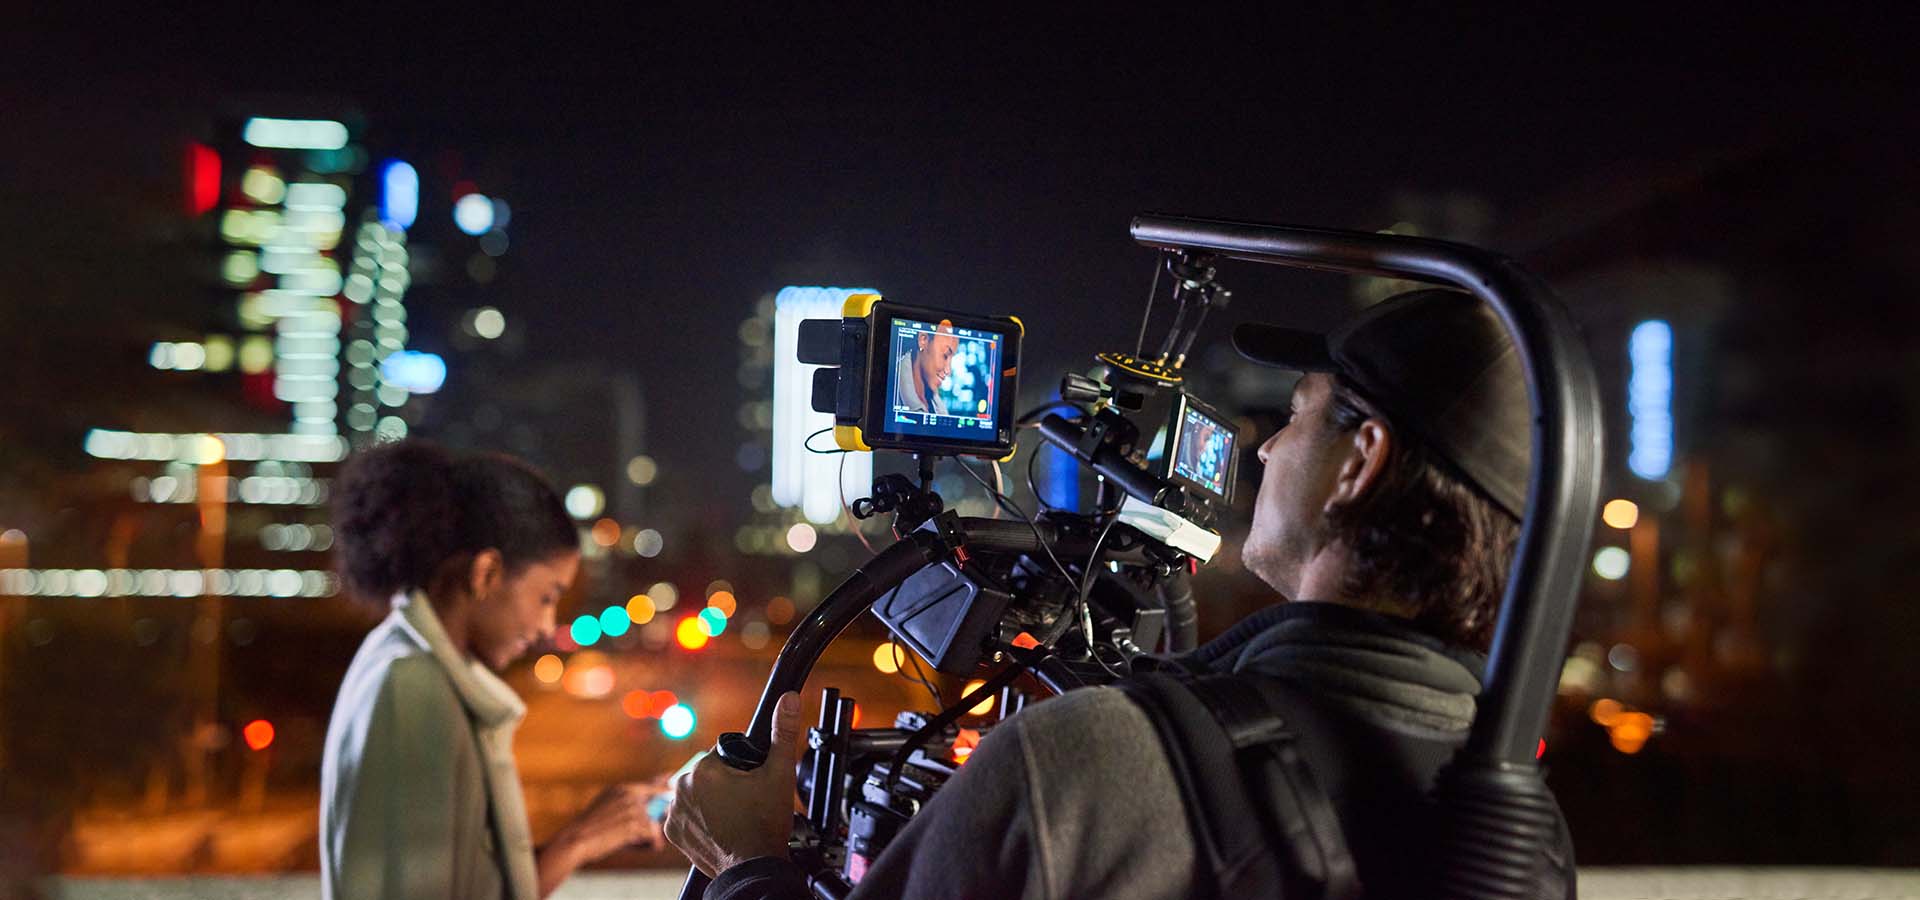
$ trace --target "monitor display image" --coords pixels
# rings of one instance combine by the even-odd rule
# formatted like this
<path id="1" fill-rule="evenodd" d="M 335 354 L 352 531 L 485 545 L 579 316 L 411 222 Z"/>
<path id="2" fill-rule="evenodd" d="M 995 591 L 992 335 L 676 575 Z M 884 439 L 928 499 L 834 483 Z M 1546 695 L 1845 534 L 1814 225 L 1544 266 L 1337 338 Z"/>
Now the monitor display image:
<path id="1" fill-rule="evenodd" d="M 1221 498 L 1227 497 L 1236 434 L 1232 428 L 1190 405 L 1182 410 L 1172 469 L 1173 474 L 1202 490 Z"/>
<path id="2" fill-rule="evenodd" d="M 996 332 L 956 327 L 949 321 L 931 322 L 899 318 L 892 320 L 886 418 L 881 430 L 891 434 L 980 443 L 996 442 L 997 403 L 1002 402 L 1000 376 L 1005 335 Z"/>

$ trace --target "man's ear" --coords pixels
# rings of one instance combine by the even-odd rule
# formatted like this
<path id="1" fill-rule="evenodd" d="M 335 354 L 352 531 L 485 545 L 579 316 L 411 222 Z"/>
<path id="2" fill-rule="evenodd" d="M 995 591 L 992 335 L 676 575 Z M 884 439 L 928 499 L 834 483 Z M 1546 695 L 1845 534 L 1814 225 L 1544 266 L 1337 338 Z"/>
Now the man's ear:
<path id="1" fill-rule="evenodd" d="M 1375 488 L 1383 477 L 1390 457 L 1397 450 L 1392 433 L 1383 419 L 1369 418 L 1362 422 L 1353 432 L 1347 454 L 1341 463 L 1333 489 L 1327 500 L 1325 510 L 1330 512 L 1338 507 L 1356 502 Z"/>
<path id="2" fill-rule="evenodd" d="M 468 588 L 473 597 L 483 597 L 497 590 L 505 577 L 503 558 L 497 549 L 485 549 L 475 554 L 468 568 Z"/>

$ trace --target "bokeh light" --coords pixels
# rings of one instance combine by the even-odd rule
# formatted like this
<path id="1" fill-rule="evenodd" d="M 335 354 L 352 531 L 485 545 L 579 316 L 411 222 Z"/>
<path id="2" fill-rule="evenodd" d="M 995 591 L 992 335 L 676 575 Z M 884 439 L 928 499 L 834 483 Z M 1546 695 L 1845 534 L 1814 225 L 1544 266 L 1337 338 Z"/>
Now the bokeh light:
<path id="1" fill-rule="evenodd" d="M 695 727 L 695 715 L 691 708 L 683 704 L 675 704 L 664 711 L 660 717 L 660 727 L 663 733 L 676 740 L 685 738 L 691 734 Z"/>
<path id="2" fill-rule="evenodd" d="M 504 333 L 506 325 L 505 317 L 498 309 L 491 307 L 482 307 L 473 312 L 471 325 L 475 335 L 483 339 L 492 340 L 501 337 Z"/>
<path id="3" fill-rule="evenodd" d="M 716 637 L 723 633 L 727 625 L 727 617 L 717 609 L 709 607 L 700 612 L 697 617 L 700 629 L 709 637 Z"/>
<path id="4" fill-rule="evenodd" d="M 702 625 L 701 619 L 696 616 L 689 616 L 681 620 L 675 628 L 675 639 L 682 648 L 689 650 L 697 650 L 703 648 L 710 641 L 710 636 Z"/>
<path id="5" fill-rule="evenodd" d="M 272 744 L 275 736 L 275 728 L 269 721 L 262 719 L 257 719 L 247 723 L 242 730 L 243 739 L 249 748 L 255 751 L 263 751 Z"/>
<path id="6" fill-rule="evenodd" d="M 890 641 L 879 644 L 873 652 L 872 659 L 874 667 L 884 674 L 895 674 L 900 670 L 901 658 L 901 648 L 896 644 Z"/>
<path id="7" fill-rule="evenodd" d="M 472 236 L 479 236 L 492 229 L 495 219 L 495 210 L 492 201 L 484 195 L 476 193 L 469 193 L 456 200 L 453 212 L 454 221 L 461 231 Z"/>
<path id="8" fill-rule="evenodd" d="M 596 651 L 578 653 L 568 663 L 562 679 L 562 686 L 569 694 L 586 699 L 595 699 L 607 696 L 614 688 L 615 676 L 607 656 Z"/>
<path id="9" fill-rule="evenodd" d="M 664 611 L 672 609 L 677 604 L 678 590 L 670 583 L 662 581 L 651 585 L 646 592 L 653 602 L 657 610 Z"/>
<path id="10" fill-rule="evenodd" d="M 545 684 L 554 684 L 559 682 L 564 672 L 565 665 L 558 655 L 552 654 L 545 654 L 537 659 L 533 667 L 533 674 L 538 681 Z"/>
<path id="11" fill-rule="evenodd" d="M 632 690 L 623 695 L 621 702 L 621 708 L 623 713 L 633 719 L 641 719 L 649 717 L 647 705 L 648 693 L 642 690 Z"/>
<path id="12" fill-rule="evenodd" d="M 1639 517 L 1638 505 L 1627 499 L 1615 499 L 1606 503 L 1602 512 L 1602 521 L 1611 527 L 1624 530 L 1633 528 Z"/>
<path id="13" fill-rule="evenodd" d="M 591 529 L 591 536 L 595 543 L 602 547 L 611 547 L 619 541 L 621 530 L 619 523 L 611 518 L 601 518 L 595 522 Z"/>
<path id="14" fill-rule="evenodd" d="M 726 590 L 722 590 L 712 593 L 708 598 L 708 608 L 719 611 L 724 618 L 731 618 L 737 611 L 737 601 L 733 593 Z"/>
<path id="15" fill-rule="evenodd" d="M 799 522 L 790 527 L 785 534 L 787 545 L 796 553 L 805 553 L 813 549 L 817 542 L 817 534 L 814 528 L 806 522 Z"/>
<path id="16" fill-rule="evenodd" d="M 651 598 L 646 594 L 637 594 L 630 598 L 625 607 L 631 623 L 637 625 L 645 625 L 653 619 L 656 613 L 656 608 Z"/>
<path id="17" fill-rule="evenodd" d="M 570 635 L 576 644 L 584 647 L 594 645 L 599 639 L 602 632 L 598 618 L 590 615 L 581 615 L 574 620 L 570 629 Z"/>
<path id="18" fill-rule="evenodd" d="M 972 715 L 985 715 L 991 712 L 995 703 L 995 697 L 987 696 L 980 701 L 968 713 Z M 968 681 L 962 692 L 963 696 L 972 692 L 985 684 L 984 680 L 977 679 Z"/>
<path id="19" fill-rule="evenodd" d="M 795 605 L 791 599 L 784 596 L 776 596 L 770 599 L 767 606 L 767 615 L 770 622 L 779 625 L 783 625 L 791 622 L 796 613 Z"/>
<path id="20" fill-rule="evenodd" d="M 1604 547 L 1596 552 L 1593 562 L 1593 571 L 1600 577 L 1607 580 L 1618 580 L 1625 577 L 1630 567 L 1630 556 L 1625 549 L 1617 547 Z"/>
<path id="21" fill-rule="evenodd" d="M 624 606 L 611 606 L 603 610 L 599 617 L 600 632 L 609 637 L 620 637 L 627 633 L 632 622 Z"/>
<path id="22" fill-rule="evenodd" d="M 581 693 L 585 696 L 593 698 L 602 697 L 611 692 L 614 681 L 614 676 L 610 666 L 600 665 L 586 670 L 583 674 Z"/>
<path id="23" fill-rule="evenodd" d="M 960 729 L 954 742 L 953 749 L 953 757 L 957 763 L 964 764 L 978 745 L 981 739 L 980 733 L 974 729 Z"/>
<path id="24" fill-rule="evenodd" d="M 564 503 L 569 513 L 577 519 L 586 520 L 599 515 L 605 509 L 605 495 L 597 486 L 589 484 L 578 484 L 570 488 L 565 496 Z"/>
<path id="25" fill-rule="evenodd" d="M 653 558 L 658 556 L 664 548 L 664 540 L 662 535 L 657 529 L 647 528 L 636 533 L 632 545 L 635 553 L 644 558 Z"/>

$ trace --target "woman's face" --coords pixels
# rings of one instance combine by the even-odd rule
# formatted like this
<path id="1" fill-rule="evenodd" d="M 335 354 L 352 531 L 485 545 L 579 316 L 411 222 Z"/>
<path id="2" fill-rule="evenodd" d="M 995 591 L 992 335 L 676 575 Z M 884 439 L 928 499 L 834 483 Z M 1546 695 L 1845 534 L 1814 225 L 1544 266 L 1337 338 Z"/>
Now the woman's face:
<path id="1" fill-rule="evenodd" d="M 468 632 L 470 653 L 494 671 L 502 671 L 537 643 L 551 636 L 555 629 L 557 603 L 574 581 L 582 557 L 577 550 L 565 550 L 544 559 L 532 561 L 517 570 L 504 570 L 500 577 L 485 579 L 491 585 L 472 594 Z"/>

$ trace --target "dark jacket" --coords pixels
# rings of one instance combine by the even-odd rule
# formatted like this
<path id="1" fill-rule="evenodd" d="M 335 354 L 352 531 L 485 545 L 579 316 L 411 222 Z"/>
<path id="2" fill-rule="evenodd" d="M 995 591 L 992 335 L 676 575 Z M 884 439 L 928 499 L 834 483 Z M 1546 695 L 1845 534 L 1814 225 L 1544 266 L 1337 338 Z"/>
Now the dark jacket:
<path id="1" fill-rule="evenodd" d="M 1191 894 L 1196 853 L 1176 783 L 1151 724 L 1139 707 L 1117 690 L 1091 687 L 1036 705 L 993 730 L 961 771 L 894 840 L 855 889 L 854 898 L 1104 897 L 1109 898 L 1178 898 Z M 1412 630 L 1396 619 L 1326 603 L 1287 603 L 1261 610 L 1191 655 L 1186 662 L 1219 672 L 1256 672 L 1281 678 L 1312 699 L 1315 715 L 1301 742 L 1308 760 L 1338 758 L 1340 765 L 1315 765 L 1344 826 L 1363 881 L 1385 887 L 1410 871 L 1408 845 L 1424 838 L 1421 801 L 1445 755 L 1431 752 L 1437 741 L 1462 741 L 1473 716 L 1482 660 Z M 749 860 L 722 873 L 705 896 L 730 900 L 807 897 L 798 868 L 782 858 Z M 1570 896 L 1571 851 L 1564 841 L 1552 852 L 1542 896 Z"/>

